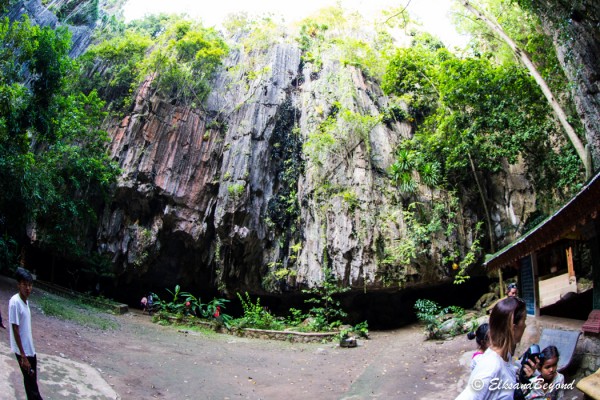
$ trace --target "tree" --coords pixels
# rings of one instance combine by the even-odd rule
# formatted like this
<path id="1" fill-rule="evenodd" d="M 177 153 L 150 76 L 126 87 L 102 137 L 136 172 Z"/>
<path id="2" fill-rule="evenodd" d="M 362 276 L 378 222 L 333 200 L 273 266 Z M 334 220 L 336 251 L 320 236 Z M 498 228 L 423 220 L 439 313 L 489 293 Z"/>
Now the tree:
<path id="1" fill-rule="evenodd" d="M 458 58 L 443 48 L 428 46 L 416 40 L 414 47 L 399 50 L 391 60 L 382 85 L 385 92 L 405 100 L 416 123 L 416 131 L 413 139 L 403 145 L 392 173 L 400 176 L 402 182 L 408 181 L 408 171 L 417 170 L 415 160 L 418 156 L 422 165 L 435 162 L 440 162 L 441 182 L 449 189 L 462 188 L 467 194 L 472 187 L 478 193 L 481 206 L 485 217 L 491 249 L 494 251 L 493 225 L 487 203 L 485 177 L 502 170 L 505 160 L 514 165 L 521 156 L 527 161 L 538 160 L 545 153 L 554 154 L 553 143 L 547 136 L 555 136 L 550 112 L 536 84 L 524 70 L 517 64 L 498 66 L 488 59 L 479 57 Z M 404 154 L 416 154 L 411 158 Z"/>
<path id="2" fill-rule="evenodd" d="M 186 20 L 177 20 L 167 27 L 165 31 L 157 40 L 158 45 L 146 59 L 144 72 L 145 76 L 154 76 L 152 84 L 161 96 L 186 104 L 195 103 L 198 107 L 210 92 L 209 80 L 212 76 L 228 51 L 228 47 L 217 32 L 211 28 L 207 29 L 193 24 Z"/>
<path id="3" fill-rule="evenodd" d="M 133 99 L 132 93 L 141 85 L 143 62 L 147 51 L 153 43 L 152 39 L 147 35 L 131 30 L 127 30 L 123 33 L 89 48 L 78 60 L 82 70 L 79 81 L 84 93 L 89 93 L 96 90 L 100 96 L 108 105 L 108 109 L 119 111 L 128 109 Z"/>
<path id="4" fill-rule="evenodd" d="M 504 31 L 500 25 L 475 7 L 467 0 L 463 0 L 463 6 L 472 13 L 479 19 L 485 22 L 488 27 L 507 43 L 535 80 L 562 126 L 565 132 L 575 149 L 584 166 L 587 178 L 591 178 L 593 169 L 591 158 L 584 146 L 581 140 L 569 122 L 567 115 L 553 94 L 550 88 L 529 57 Z"/>
<path id="5" fill-rule="evenodd" d="M 25 226 L 33 228 L 32 238 L 55 254 L 60 253 L 73 259 L 83 259 L 91 250 L 86 234 L 95 221 L 97 210 L 117 174 L 117 169 L 108 156 L 106 149 L 108 135 L 99 128 L 105 114 L 101 111 L 104 105 L 95 92 L 83 94 L 75 83 L 76 64 L 68 57 L 70 38 L 69 30 L 33 27 L 26 18 L 22 21 L 11 22 L 7 19 L 0 21 L 0 179 L 0 226 L 3 236 L 2 243 L 26 244 Z M 14 259 L 3 260 L 13 264 Z"/>

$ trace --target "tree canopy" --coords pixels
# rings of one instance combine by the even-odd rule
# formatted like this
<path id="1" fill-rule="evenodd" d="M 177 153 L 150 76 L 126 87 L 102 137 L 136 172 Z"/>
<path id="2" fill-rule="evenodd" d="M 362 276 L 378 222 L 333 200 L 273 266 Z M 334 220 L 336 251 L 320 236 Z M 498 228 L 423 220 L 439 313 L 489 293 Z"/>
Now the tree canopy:
<path id="1" fill-rule="evenodd" d="M 0 21 L 0 154 L 0 225 L 1 231 L 0 244 L 4 266 L 14 263 L 15 244 L 23 240 L 27 226 L 30 237 L 43 246 L 54 246 L 55 250 L 74 258 L 82 257 L 89 250 L 83 246 L 87 225 L 95 220 L 97 204 L 116 177 L 117 169 L 106 152 L 108 136 L 100 127 L 105 114 L 102 110 L 104 105 L 94 90 L 84 95 L 75 83 L 74 74 L 78 72 L 76 63 L 68 57 L 70 34 L 66 28 L 53 29 L 33 26 L 26 17 L 23 21 L 10 22 L 7 18 Z"/>

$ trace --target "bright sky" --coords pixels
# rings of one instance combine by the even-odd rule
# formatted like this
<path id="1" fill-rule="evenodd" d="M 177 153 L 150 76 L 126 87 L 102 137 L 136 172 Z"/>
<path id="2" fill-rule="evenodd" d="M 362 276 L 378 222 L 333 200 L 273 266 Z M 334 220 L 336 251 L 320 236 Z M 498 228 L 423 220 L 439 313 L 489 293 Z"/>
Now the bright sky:
<path id="1" fill-rule="evenodd" d="M 319 9 L 336 4 L 340 1 L 345 10 L 357 10 L 364 16 L 370 19 L 379 14 L 380 10 L 398 7 L 405 7 L 409 1 L 407 10 L 417 19 L 423 23 L 423 29 L 439 37 L 449 46 L 459 45 L 465 42 L 464 38 L 457 34 L 450 21 L 448 15 L 452 0 L 306 0 L 292 1 L 288 0 L 135 0 L 128 0 L 124 8 L 124 12 L 126 20 L 141 18 L 146 14 L 165 13 L 185 13 L 191 16 L 200 18 L 206 26 L 219 26 L 224 17 L 231 13 L 244 11 L 251 15 L 263 15 L 269 13 L 283 17 L 286 22 L 295 22 L 310 15 Z"/>

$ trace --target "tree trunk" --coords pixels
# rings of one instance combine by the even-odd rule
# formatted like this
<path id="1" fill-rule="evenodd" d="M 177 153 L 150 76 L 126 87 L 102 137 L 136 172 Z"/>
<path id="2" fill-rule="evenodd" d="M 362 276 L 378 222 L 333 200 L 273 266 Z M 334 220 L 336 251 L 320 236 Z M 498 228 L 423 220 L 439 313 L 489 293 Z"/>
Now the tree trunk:
<path id="1" fill-rule="evenodd" d="M 487 204 L 483 190 L 483 188 L 478 178 L 474 163 L 472 158 L 470 152 L 467 153 L 469 159 L 472 172 L 478 189 L 484 210 L 487 225 L 488 229 L 488 235 L 490 243 L 490 249 L 493 255 L 496 251 L 495 248 L 493 232 L 492 225 L 491 216 L 488 209 Z M 502 273 L 502 269 L 500 267 L 498 270 L 498 276 L 500 292 L 500 298 L 504 297 L 504 290 Z"/>
<path id="2" fill-rule="evenodd" d="M 586 174 L 586 178 L 591 178 L 593 169 L 592 166 L 591 157 L 573 128 L 567 120 L 566 114 L 554 97 L 549 87 L 525 52 L 520 49 L 517 45 L 504 31 L 502 27 L 471 5 L 468 0 L 463 0 L 463 5 L 466 9 L 488 25 L 490 29 L 501 37 L 505 41 L 528 70 L 539 86 L 574 147 L 584 166 Z"/>
<path id="3" fill-rule="evenodd" d="M 472 158 L 470 152 L 467 152 L 468 157 L 470 162 L 471 170 L 473 174 L 480 196 L 484 210 L 487 225 L 488 229 L 488 235 L 490 243 L 490 250 L 494 253 L 496 252 L 495 247 L 493 234 L 491 217 L 488 209 L 487 204 L 483 190 L 483 188 L 478 178 L 474 163 Z"/>
<path id="4" fill-rule="evenodd" d="M 577 111 L 585 129 L 587 144 L 590 148 L 594 169 L 598 170 L 600 166 L 600 73 L 600 8 L 600 2 L 596 0 L 581 0 L 574 2 L 570 0 L 531 0 L 531 9 L 540 19 L 545 33 L 552 38 L 559 61 L 570 83 L 571 92 Z"/>

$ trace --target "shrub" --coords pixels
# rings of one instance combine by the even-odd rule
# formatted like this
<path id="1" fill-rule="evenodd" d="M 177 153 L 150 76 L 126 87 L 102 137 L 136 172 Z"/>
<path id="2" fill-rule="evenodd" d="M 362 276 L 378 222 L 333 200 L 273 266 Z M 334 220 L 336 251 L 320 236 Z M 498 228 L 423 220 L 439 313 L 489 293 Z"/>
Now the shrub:
<path id="1" fill-rule="evenodd" d="M 351 289 L 349 288 L 340 286 L 329 268 L 325 268 L 324 271 L 325 278 L 320 287 L 312 288 L 308 290 L 303 290 L 304 293 L 310 294 L 313 296 L 304 302 L 315 305 L 310 309 L 309 316 L 313 318 L 313 322 L 311 326 L 314 330 L 318 331 L 335 329 L 341 325 L 341 320 L 347 316 L 347 313 L 343 311 L 339 300 L 335 299 L 335 295 L 343 293 Z"/>
<path id="2" fill-rule="evenodd" d="M 238 293 L 237 295 L 241 302 L 244 313 L 242 317 L 233 321 L 234 324 L 241 328 L 269 329 L 274 330 L 282 330 L 284 327 L 284 323 L 271 314 L 266 308 L 260 305 L 260 298 L 256 298 L 256 303 L 253 303 L 249 294 L 245 291 L 245 298 Z"/>
<path id="3" fill-rule="evenodd" d="M 456 306 L 451 306 L 444 308 L 432 300 L 424 299 L 420 299 L 415 302 L 414 308 L 417 316 L 425 325 L 425 330 L 428 338 L 441 338 L 446 335 L 454 336 L 466 332 L 464 328 L 466 322 L 465 317 L 465 311 L 462 307 Z M 449 319 L 454 319 L 453 328 L 448 330 L 442 330 L 442 324 Z"/>

